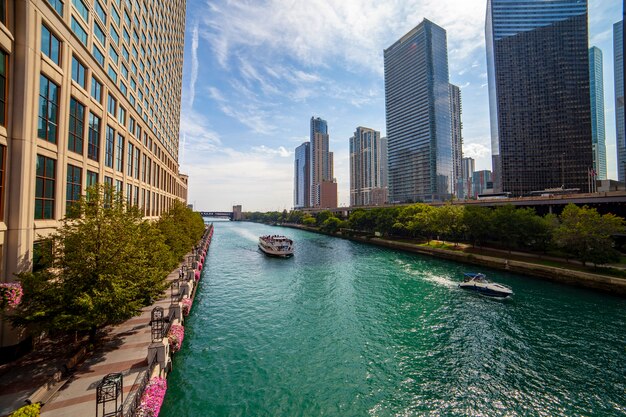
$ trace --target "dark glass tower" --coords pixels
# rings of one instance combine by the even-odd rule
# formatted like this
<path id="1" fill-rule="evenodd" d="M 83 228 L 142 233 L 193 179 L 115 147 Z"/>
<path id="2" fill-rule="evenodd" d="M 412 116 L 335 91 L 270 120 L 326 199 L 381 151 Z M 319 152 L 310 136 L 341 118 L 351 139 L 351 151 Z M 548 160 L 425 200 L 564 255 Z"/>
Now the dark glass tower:
<path id="1" fill-rule="evenodd" d="M 588 170 L 593 167 L 591 129 L 587 13 L 587 0 L 488 0 L 486 22 L 487 60 L 491 123 L 494 187 L 498 191 L 510 192 L 514 195 L 523 195 L 533 191 L 562 186 L 588 191 Z"/>
<path id="2" fill-rule="evenodd" d="M 310 206 L 310 142 L 305 142 L 295 149 L 294 176 L 294 209 L 298 209 L 305 208 Z"/>
<path id="3" fill-rule="evenodd" d="M 452 190 L 453 171 L 446 31 L 426 19 L 384 51 L 384 67 L 386 120 L 388 143 L 388 166 L 389 202 L 402 202 L 443 200 L 449 198 Z"/>

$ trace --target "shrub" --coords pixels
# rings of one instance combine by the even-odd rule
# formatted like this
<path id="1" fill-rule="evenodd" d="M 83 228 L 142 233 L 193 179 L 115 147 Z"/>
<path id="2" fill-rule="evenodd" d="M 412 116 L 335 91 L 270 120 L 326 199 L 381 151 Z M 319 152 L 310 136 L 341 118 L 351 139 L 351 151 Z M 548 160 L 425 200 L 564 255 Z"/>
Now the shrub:
<path id="1" fill-rule="evenodd" d="M 28 405 L 24 406 L 13 412 L 9 417 L 40 417 L 40 411 L 41 405 L 38 403 Z"/>

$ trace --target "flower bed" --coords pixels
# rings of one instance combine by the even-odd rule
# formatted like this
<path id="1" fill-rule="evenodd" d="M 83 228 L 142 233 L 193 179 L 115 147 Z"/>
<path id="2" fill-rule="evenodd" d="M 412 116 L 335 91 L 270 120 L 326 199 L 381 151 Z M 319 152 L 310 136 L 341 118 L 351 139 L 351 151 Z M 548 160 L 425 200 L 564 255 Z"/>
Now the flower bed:
<path id="1" fill-rule="evenodd" d="M 19 305 L 21 301 L 23 294 L 23 290 L 20 283 L 0 283 L 0 309 L 8 307 L 15 307 Z"/>
<path id="2" fill-rule="evenodd" d="M 168 335 L 169 345 L 170 343 L 170 349 L 172 353 L 179 351 L 182 345 L 184 337 L 184 327 L 179 324 L 173 324 L 170 328 Z"/>
<path id="3" fill-rule="evenodd" d="M 24 406 L 13 412 L 9 417 L 40 417 L 40 412 L 41 404 L 37 403 Z"/>
<path id="4" fill-rule="evenodd" d="M 167 387 L 166 378 L 156 377 L 150 380 L 142 396 L 141 402 L 138 408 L 137 413 L 138 416 L 147 417 L 156 417 L 158 416 L 163 402 Z"/>
<path id="5" fill-rule="evenodd" d="M 189 298 L 183 298 L 182 301 L 183 307 L 182 305 L 182 310 L 183 316 L 187 316 L 189 315 L 192 304 L 192 300 Z"/>

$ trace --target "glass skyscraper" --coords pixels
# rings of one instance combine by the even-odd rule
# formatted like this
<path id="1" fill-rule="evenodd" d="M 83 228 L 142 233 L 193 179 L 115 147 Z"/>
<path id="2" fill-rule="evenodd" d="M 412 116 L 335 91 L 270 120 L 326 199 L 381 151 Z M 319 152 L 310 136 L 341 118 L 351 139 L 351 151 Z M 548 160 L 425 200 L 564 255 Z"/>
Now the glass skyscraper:
<path id="1" fill-rule="evenodd" d="M 443 200 L 450 197 L 452 190 L 453 171 L 447 48 L 446 33 L 444 29 L 425 19 L 421 23 L 384 51 L 384 66 L 386 121 L 388 142 L 388 162 L 389 198 L 390 202 L 405 202 Z"/>
<path id="2" fill-rule="evenodd" d="M 626 152 L 625 121 L 624 94 L 624 41 L 623 20 L 613 25 L 614 43 L 614 73 L 615 95 L 616 131 L 617 148 L 618 180 L 622 182 L 626 180 Z"/>
<path id="3" fill-rule="evenodd" d="M 463 156 L 462 145 L 462 125 L 461 118 L 462 108 L 460 87 L 449 83 L 450 95 L 451 127 L 452 143 L 453 177 L 454 193 L 457 198 L 462 198 L 462 160 Z"/>
<path id="4" fill-rule="evenodd" d="M 294 177 L 294 209 L 299 209 L 309 207 L 310 203 L 310 143 L 305 141 L 302 145 L 298 146 L 295 150 Z"/>
<path id="5" fill-rule="evenodd" d="M 486 22 L 487 62 L 490 106 L 494 185 L 495 190 L 521 195 L 538 190 L 562 186 L 586 191 L 588 187 L 588 171 L 593 165 L 591 131 L 587 13 L 587 0 L 488 0 Z"/>
<path id="6" fill-rule="evenodd" d="M 593 167 L 596 174 L 596 179 L 607 179 L 606 158 L 605 131 L 604 96 L 603 77 L 603 55 L 601 50 L 595 46 L 589 49 L 589 61 L 590 65 L 589 70 L 590 74 L 591 112 L 592 140 L 593 162 Z"/>
<path id="7" fill-rule="evenodd" d="M 380 132 L 369 128 L 358 126 L 350 140 L 350 206 L 383 205 L 387 200 L 387 190 L 385 181 L 386 175 L 384 171 L 385 167 L 383 161 L 386 157 L 386 151 L 383 138 L 380 137 Z"/>

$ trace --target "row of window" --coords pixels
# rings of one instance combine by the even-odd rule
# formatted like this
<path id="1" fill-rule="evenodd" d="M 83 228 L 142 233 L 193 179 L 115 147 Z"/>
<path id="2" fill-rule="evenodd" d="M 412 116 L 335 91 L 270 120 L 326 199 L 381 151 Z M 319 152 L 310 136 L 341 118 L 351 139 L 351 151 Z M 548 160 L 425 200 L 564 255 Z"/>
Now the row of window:
<path id="1" fill-rule="evenodd" d="M 35 208 L 34 218 L 38 220 L 55 218 L 54 208 L 55 204 L 56 172 L 57 160 L 41 155 L 37 155 L 36 175 Z M 139 205 L 143 202 L 144 215 L 149 216 L 160 215 L 159 208 L 165 208 L 165 203 L 169 203 L 174 200 L 158 194 L 149 190 L 141 188 L 141 200 L 139 199 L 140 193 L 140 187 L 132 184 L 127 184 L 126 200 L 129 204 Z M 66 196 L 66 214 L 71 215 L 71 211 L 74 204 L 79 201 L 83 190 L 82 178 L 83 168 L 68 164 L 67 169 Z M 4 163 L 5 147 L 0 145 L 0 201 L 3 201 L 4 183 Z M 85 189 L 98 183 L 98 173 L 87 170 Z M 115 180 L 115 192 L 122 192 L 123 180 Z M 105 176 L 103 182 L 113 187 L 113 177 Z M 2 213 L 2 207 L 0 203 L 0 217 Z"/>

